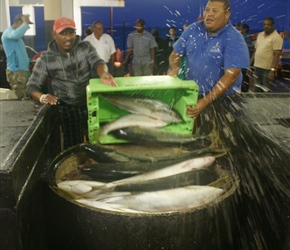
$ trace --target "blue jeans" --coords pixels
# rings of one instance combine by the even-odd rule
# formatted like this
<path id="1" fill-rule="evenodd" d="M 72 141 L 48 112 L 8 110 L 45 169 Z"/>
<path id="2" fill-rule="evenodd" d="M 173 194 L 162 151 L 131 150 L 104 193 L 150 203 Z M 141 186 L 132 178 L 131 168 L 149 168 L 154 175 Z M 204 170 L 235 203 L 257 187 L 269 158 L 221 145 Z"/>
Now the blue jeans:
<path id="1" fill-rule="evenodd" d="M 269 80 L 268 75 L 270 70 L 266 69 L 262 69 L 262 68 L 255 67 L 255 83 L 257 83 L 263 85 L 268 88 L 272 87 L 271 86 L 271 82 Z"/>

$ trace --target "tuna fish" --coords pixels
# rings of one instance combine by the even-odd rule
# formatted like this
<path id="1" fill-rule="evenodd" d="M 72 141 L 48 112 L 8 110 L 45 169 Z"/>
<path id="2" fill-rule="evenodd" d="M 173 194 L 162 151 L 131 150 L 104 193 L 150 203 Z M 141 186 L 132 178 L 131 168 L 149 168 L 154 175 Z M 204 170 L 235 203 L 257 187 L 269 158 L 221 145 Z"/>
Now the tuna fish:
<path id="1" fill-rule="evenodd" d="M 173 189 L 150 192 L 143 192 L 135 194 L 129 195 L 124 195 L 114 196 L 98 200 L 105 203 L 117 204 L 125 206 L 129 209 L 145 212 L 153 213 L 160 212 L 169 212 L 188 209 L 194 208 L 198 207 L 203 206 L 213 201 L 219 197 L 223 193 L 223 189 L 207 186 L 188 186 L 184 187 L 178 188 Z"/>
<path id="2" fill-rule="evenodd" d="M 163 120 L 153 118 L 143 115 L 133 114 L 129 114 L 121 117 L 103 126 L 102 127 L 100 131 L 100 135 L 107 135 L 109 132 L 122 128 L 134 126 L 151 127 L 162 127 L 168 125 L 168 122 L 167 122 Z"/>
<path id="3" fill-rule="evenodd" d="M 157 170 L 148 172 L 144 174 L 139 175 L 127 178 L 117 181 L 108 183 L 96 190 L 83 194 L 83 197 L 88 198 L 93 198 L 102 193 L 109 192 L 122 189 L 123 190 L 130 188 L 134 189 L 134 185 L 137 190 L 139 185 L 146 185 L 150 183 L 158 182 L 158 179 L 161 179 L 166 184 L 166 178 L 168 178 L 168 182 L 172 177 L 184 173 L 188 173 L 193 170 L 205 168 L 213 164 L 215 158 L 211 156 L 207 156 L 205 157 L 192 159 L 185 161 Z"/>
<path id="4" fill-rule="evenodd" d="M 96 144 L 82 143 L 80 146 L 81 151 L 85 152 L 89 157 L 98 162 L 105 163 L 125 162 L 129 162 L 133 160 L 128 157 L 118 153 L 114 150 L 108 148 L 101 145 Z"/>
<path id="5" fill-rule="evenodd" d="M 68 181 L 64 181 L 57 184 L 58 188 L 59 188 L 67 192 L 77 194 L 77 195 L 86 193 L 90 191 L 94 188 L 98 188 L 104 185 L 105 183 L 95 181 L 77 180 L 72 180 Z"/>
<path id="6" fill-rule="evenodd" d="M 133 210 L 134 209 L 129 209 L 128 206 L 119 204 L 106 203 L 106 202 L 92 200 L 84 199 L 77 199 L 75 201 L 81 204 L 91 207 L 99 209 L 107 210 L 117 212 L 137 213 L 142 213 L 141 211 Z"/>
<path id="7" fill-rule="evenodd" d="M 202 136 L 186 135 L 158 129 L 154 128 L 147 128 L 140 126 L 130 127 L 117 130 L 115 134 L 117 137 L 128 140 L 128 141 L 132 141 L 149 144 L 155 143 L 164 144 L 176 144 L 180 145 L 192 143 L 193 144 L 198 144 L 199 148 L 208 147 L 211 143 L 211 136 L 209 135 Z"/>
<path id="8" fill-rule="evenodd" d="M 165 121 L 169 123 L 176 122 L 181 122 L 182 120 L 181 116 L 176 112 L 166 103 L 159 100 L 149 98 L 144 96 L 140 97 L 139 96 L 133 97 L 119 94 L 119 95 L 102 96 L 107 100 L 119 108 L 126 110 L 131 113 L 145 115 L 157 119 Z"/>
<path id="9" fill-rule="evenodd" d="M 183 161 L 183 160 L 178 158 L 170 160 L 157 162 L 136 162 L 132 161 L 132 162 L 100 163 L 88 164 L 84 165 L 80 165 L 79 168 L 81 172 L 91 177 L 94 181 L 109 182 L 116 181 L 122 179 L 142 174 L 148 172 L 157 170 Z M 198 175 L 202 175 L 204 173 L 198 173 L 191 176 L 193 182 L 195 180 L 194 176 Z M 183 177 L 179 176 L 174 177 L 182 182 Z M 190 176 L 185 175 L 184 178 L 188 180 Z M 161 180 L 157 181 L 160 185 Z"/>

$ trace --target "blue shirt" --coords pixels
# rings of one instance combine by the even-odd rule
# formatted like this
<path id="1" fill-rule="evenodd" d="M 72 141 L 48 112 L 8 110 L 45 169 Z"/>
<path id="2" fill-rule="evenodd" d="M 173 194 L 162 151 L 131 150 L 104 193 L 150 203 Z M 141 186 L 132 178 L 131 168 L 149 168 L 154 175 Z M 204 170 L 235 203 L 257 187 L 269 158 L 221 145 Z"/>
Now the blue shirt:
<path id="1" fill-rule="evenodd" d="M 23 38 L 25 33 L 29 28 L 29 25 L 25 22 L 24 22 L 16 29 L 15 29 L 11 26 L 9 27 L 3 32 L 2 37 L 2 41 L 4 49 L 7 59 L 7 68 L 11 71 L 13 72 L 18 71 L 29 71 L 29 58 L 26 50 L 25 45 Z"/>
<path id="2" fill-rule="evenodd" d="M 186 79 L 195 81 L 198 85 L 200 94 L 206 94 L 210 92 L 224 74 L 224 70 L 231 68 L 248 68 L 249 64 L 249 56 L 248 49 L 242 34 L 229 23 L 215 34 L 211 35 L 206 29 L 203 21 L 192 23 L 186 30 L 185 30 L 173 46 L 174 50 L 179 54 L 186 57 Z M 239 78 L 225 94 L 231 94 L 240 92 L 242 81 L 242 73 L 240 73 Z"/>

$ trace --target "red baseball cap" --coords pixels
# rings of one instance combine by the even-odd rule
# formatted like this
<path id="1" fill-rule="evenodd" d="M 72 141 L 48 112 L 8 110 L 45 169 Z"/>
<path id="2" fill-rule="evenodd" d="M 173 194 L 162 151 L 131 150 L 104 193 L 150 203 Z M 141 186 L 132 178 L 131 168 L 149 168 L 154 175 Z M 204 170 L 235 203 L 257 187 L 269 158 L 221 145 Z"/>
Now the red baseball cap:
<path id="1" fill-rule="evenodd" d="M 54 22 L 53 31 L 56 31 L 54 32 L 59 33 L 63 31 L 64 29 L 69 28 L 73 29 L 75 30 L 76 28 L 74 20 L 66 17 L 61 17 L 57 19 Z"/>

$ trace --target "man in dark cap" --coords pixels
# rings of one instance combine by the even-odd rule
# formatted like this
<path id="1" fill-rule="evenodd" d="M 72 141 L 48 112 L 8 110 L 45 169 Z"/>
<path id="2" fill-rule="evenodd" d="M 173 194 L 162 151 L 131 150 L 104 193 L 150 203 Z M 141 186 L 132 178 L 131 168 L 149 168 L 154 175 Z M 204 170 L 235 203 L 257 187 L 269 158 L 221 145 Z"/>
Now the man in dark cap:
<path id="1" fill-rule="evenodd" d="M 29 71 L 29 58 L 25 46 L 23 39 L 25 32 L 30 28 L 28 24 L 33 24 L 30 20 L 28 15 L 19 14 L 14 18 L 14 22 L 12 26 L 8 27 L 3 33 L 2 37 L 2 41 L 7 60 L 6 76 L 12 90 L 19 99 L 26 98 L 26 84 L 28 79 Z"/>
<path id="2" fill-rule="evenodd" d="M 145 76 L 152 75 L 153 71 L 154 63 L 155 51 L 155 47 L 157 47 L 156 41 L 151 33 L 145 30 L 145 21 L 142 19 L 137 19 L 135 23 L 136 25 L 136 31 L 131 32 L 128 36 L 127 41 L 127 46 L 128 50 L 125 58 L 122 64 L 125 65 L 132 54 L 133 54 L 132 66 L 133 76 Z"/>

